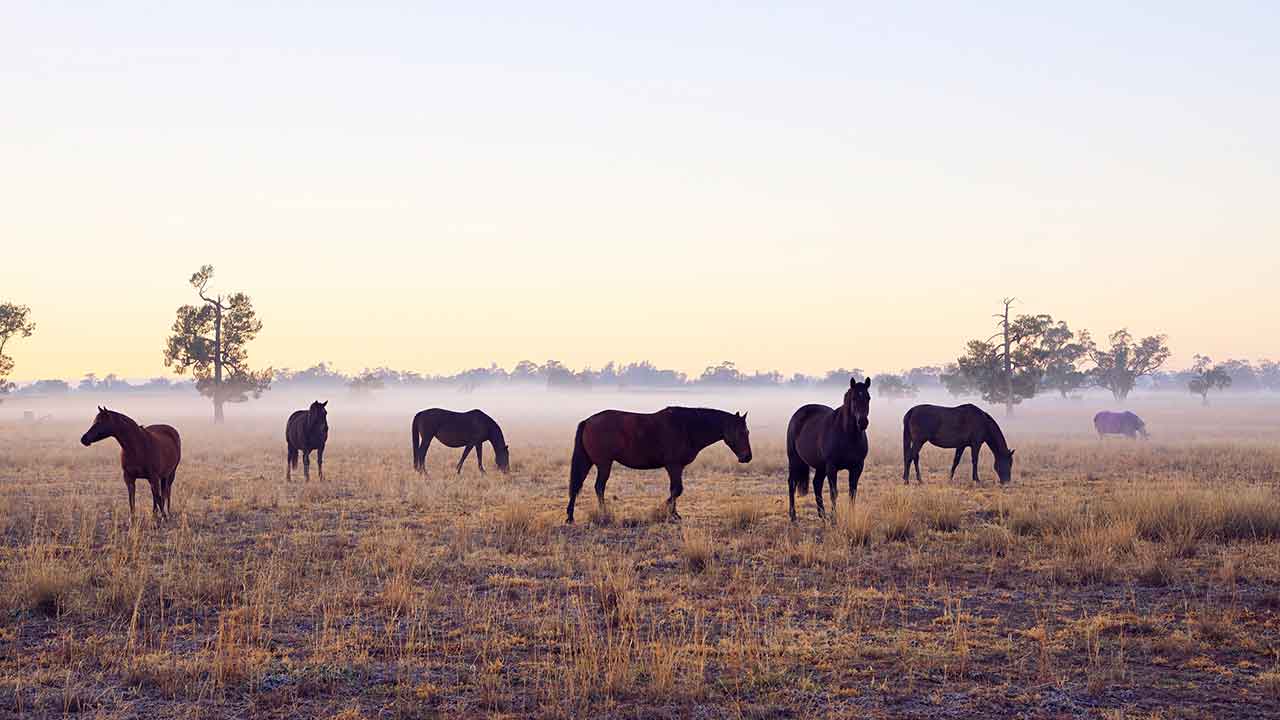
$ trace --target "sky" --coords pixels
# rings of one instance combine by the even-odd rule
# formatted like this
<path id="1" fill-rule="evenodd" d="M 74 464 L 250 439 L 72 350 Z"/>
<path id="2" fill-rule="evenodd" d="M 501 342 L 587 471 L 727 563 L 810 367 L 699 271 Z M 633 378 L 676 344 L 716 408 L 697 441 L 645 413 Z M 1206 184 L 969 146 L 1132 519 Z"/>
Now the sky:
<path id="1" fill-rule="evenodd" d="M 214 290 L 249 293 L 265 326 L 249 349 L 254 365 L 301 368 L 325 359 L 348 371 L 383 365 L 429 373 L 555 357 L 573 367 L 644 359 L 693 373 L 727 358 L 743 369 L 818 372 L 839 366 L 889 371 L 955 359 L 968 338 L 989 336 L 1000 297 L 1017 296 L 1016 312 L 1046 312 L 1101 337 L 1117 328 L 1168 335 L 1176 366 L 1200 352 L 1216 357 L 1280 358 L 1276 279 L 1280 263 L 1280 51 L 1277 3 L 787 3 L 300 3 L 18 3 L 0 5 L 0 297 L 31 306 L 37 334 L 8 344 L 18 380 L 109 373 L 141 378 L 164 374 L 161 349 L 178 305 L 196 300 L 186 278 L 203 263 L 215 265 Z"/>

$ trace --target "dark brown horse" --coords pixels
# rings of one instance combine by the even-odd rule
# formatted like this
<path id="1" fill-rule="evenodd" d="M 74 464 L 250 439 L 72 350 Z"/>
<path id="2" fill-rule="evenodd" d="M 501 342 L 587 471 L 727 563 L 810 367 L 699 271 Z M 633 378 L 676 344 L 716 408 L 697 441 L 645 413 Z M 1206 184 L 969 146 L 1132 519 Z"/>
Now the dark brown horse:
<path id="1" fill-rule="evenodd" d="M 158 518 L 169 516 L 171 489 L 181 457 L 181 443 L 179 433 L 171 426 L 162 424 L 141 426 L 127 416 L 100 406 L 92 426 L 82 435 L 81 442 L 86 447 L 105 438 L 114 437 L 121 447 L 121 463 L 123 478 L 128 490 L 131 519 L 135 512 L 135 483 L 138 478 L 149 481 L 153 502 L 153 513 Z"/>
<path id="2" fill-rule="evenodd" d="M 503 472 L 509 472 L 509 450 L 500 427 L 490 416 L 476 408 L 467 412 L 458 412 L 437 408 L 432 408 L 418 412 L 413 419 L 411 429 L 414 468 L 421 473 L 426 473 L 426 456 L 432 439 L 437 439 L 447 447 L 463 447 L 464 451 L 457 465 L 456 473 L 460 474 L 464 461 L 473 448 L 476 452 L 477 462 L 481 475 L 485 472 L 482 460 L 482 445 L 486 440 L 492 445 L 497 466 Z"/>
<path id="3" fill-rule="evenodd" d="M 1014 451 L 1009 449 L 1003 434 L 995 420 L 986 412 L 970 403 L 954 407 L 946 407 L 931 405 L 918 405 L 908 410 L 903 420 L 904 483 L 909 483 L 909 470 L 914 460 L 917 483 L 921 482 L 919 463 L 920 448 L 927 442 L 942 448 L 956 449 L 950 474 L 952 478 L 966 447 L 971 451 L 973 482 L 978 483 L 978 457 L 981 446 L 986 443 L 995 455 L 994 468 L 1001 483 L 1010 483 Z"/>
<path id="4" fill-rule="evenodd" d="M 286 479 L 291 481 L 291 470 L 297 467 L 299 453 L 301 453 L 304 476 L 304 482 L 309 480 L 310 451 L 316 450 L 319 479 L 323 482 L 323 456 L 328 434 L 327 413 L 327 401 L 323 402 L 313 401 L 307 410 L 300 410 L 291 414 L 286 425 L 287 459 Z"/>
<path id="5" fill-rule="evenodd" d="M 870 378 L 860 383 L 851 378 L 841 406 L 838 410 L 819 404 L 804 405 L 793 414 L 787 428 L 786 445 L 789 468 L 789 516 L 795 522 L 795 496 L 798 489 L 801 495 L 808 494 L 810 467 L 814 470 L 815 497 L 819 518 L 826 518 L 822 490 L 824 478 L 828 480 L 834 513 L 836 509 L 838 470 L 849 471 L 849 490 L 851 502 L 856 499 L 857 486 L 869 449 L 865 430 L 869 425 Z"/>
<path id="6" fill-rule="evenodd" d="M 634 469 L 667 469 L 670 481 L 670 494 L 666 502 L 671 520 L 680 520 L 675 504 L 683 489 L 682 477 L 684 468 L 693 461 L 702 449 L 722 439 L 742 463 L 750 462 L 752 455 L 745 415 L 704 408 L 669 407 L 655 413 L 646 414 L 612 410 L 600 411 L 578 424 L 571 461 L 567 523 L 573 523 L 575 501 L 593 464 L 597 471 L 595 487 L 599 508 L 604 509 L 604 492 L 614 461 Z"/>

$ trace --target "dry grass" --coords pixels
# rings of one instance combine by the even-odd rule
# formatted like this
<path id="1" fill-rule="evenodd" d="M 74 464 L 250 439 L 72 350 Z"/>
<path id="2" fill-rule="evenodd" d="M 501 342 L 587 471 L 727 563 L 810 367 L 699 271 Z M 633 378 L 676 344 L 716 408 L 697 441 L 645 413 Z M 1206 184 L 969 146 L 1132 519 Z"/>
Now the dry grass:
<path id="1" fill-rule="evenodd" d="M 855 506 L 841 496 L 828 524 L 817 520 L 810 495 L 794 525 L 787 516 L 780 432 L 786 420 L 752 412 L 756 461 L 744 467 L 720 447 L 708 449 L 686 474 L 680 525 L 666 518 L 666 475 L 616 469 L 601 513 L 588 486 L 579 525 L 563 526 L 568 438 L 517 423 L 507 428 L 515 459 L 512 476 L 452 475 L 456 453 L 433 450 L 427 479 L 408 468 L 401 423 L 335 430 L 323 482 L 284 484 L 276 428 L 184 430 L 184 463 L 174 490 L 175 520 L 159 528 L 146 517 L 130 527 L 111 448 L 82 449 L 74 441 L 83 428 L 49 425 L 0 433 L 0 714 L 151 716 L 478 717 L 1064 716 L 1085 713 L 1114 717 L 1263 716 L 1280 712 L 1280 450 L 1260 419 L 1239 440 L 1107 445 L 1015 428 L 1020 462 L 1013 485 L 995 487 L 984 459 L 984 483 L 944 482 L 950 453 L 930 450 L 922 462 L 926 484 L 902 487 L 893 428 L 880 427 Z"/>

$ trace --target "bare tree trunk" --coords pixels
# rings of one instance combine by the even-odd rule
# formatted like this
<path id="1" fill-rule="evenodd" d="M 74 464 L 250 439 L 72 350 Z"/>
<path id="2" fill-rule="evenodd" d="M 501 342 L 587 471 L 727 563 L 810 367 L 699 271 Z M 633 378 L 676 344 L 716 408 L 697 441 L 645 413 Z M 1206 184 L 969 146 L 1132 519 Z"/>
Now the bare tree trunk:
<path id="1" fill-rule="evenodd" d="M 222 372 L 221 328 L 222 320 L 222 313 L 221 296 L 218 296 L 215 306 L 215 325 L 214 384 L 214 424 L 220 424 L 224 422 L 222 392 L 223 387 Z"/>
<path id="2" fill-rule="evenodd" d="M 1013 389 L 1010 350 L 1009 323 L 1009 307 L 1014 300 L 1007 297 L 1004 301 L 1003 319 L 1001 323 L 1002 327 L 1004 359 L 1004 367 L 1006 398 L 1006 416 L 1012 416 L 1014 404 L 1013 399 Z"/>

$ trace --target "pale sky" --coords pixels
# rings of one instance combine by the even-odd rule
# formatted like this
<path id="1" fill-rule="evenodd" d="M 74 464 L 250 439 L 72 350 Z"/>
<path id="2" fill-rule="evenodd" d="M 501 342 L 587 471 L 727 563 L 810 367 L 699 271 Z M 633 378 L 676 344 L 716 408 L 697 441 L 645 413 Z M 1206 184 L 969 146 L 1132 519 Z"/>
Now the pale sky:
<path id="1" fill-rule="evenodd" d="M 19 379 L 115 372 L 128 378 L 164 374 L 161 349 L 177 305 L 195 300 L 185 279 L 203 262 L 216 265 L 216 289 L 249 292 L 266 327 L 249 351 L 255 366 L 299 367 L 328 359 L 347 371 L 381 365 L 430 373 L 554 357 L 574 367 L 643 359 L 689 372 L 728 358 L 746 369 L 815 372 L 839 366 L 891 370 L 954 359 L 968 338 L 988 335 L 1000 296 L 1017 295 L 1024 312 L 1048 312 L 1101 337 L 1117 327 L 1168 334 L 1179 366 L 1193 355 L 1280 358 L 1276 279 L 1280 261 L 1280 5 L 1273 3 L 981 3 L 812 3 L 802 7 L 685 3 L 351 3 L 52 3 L 19 1 L 0 5 L 0 297 L 32 306 L 37 334 L 9 344 Z"/>

